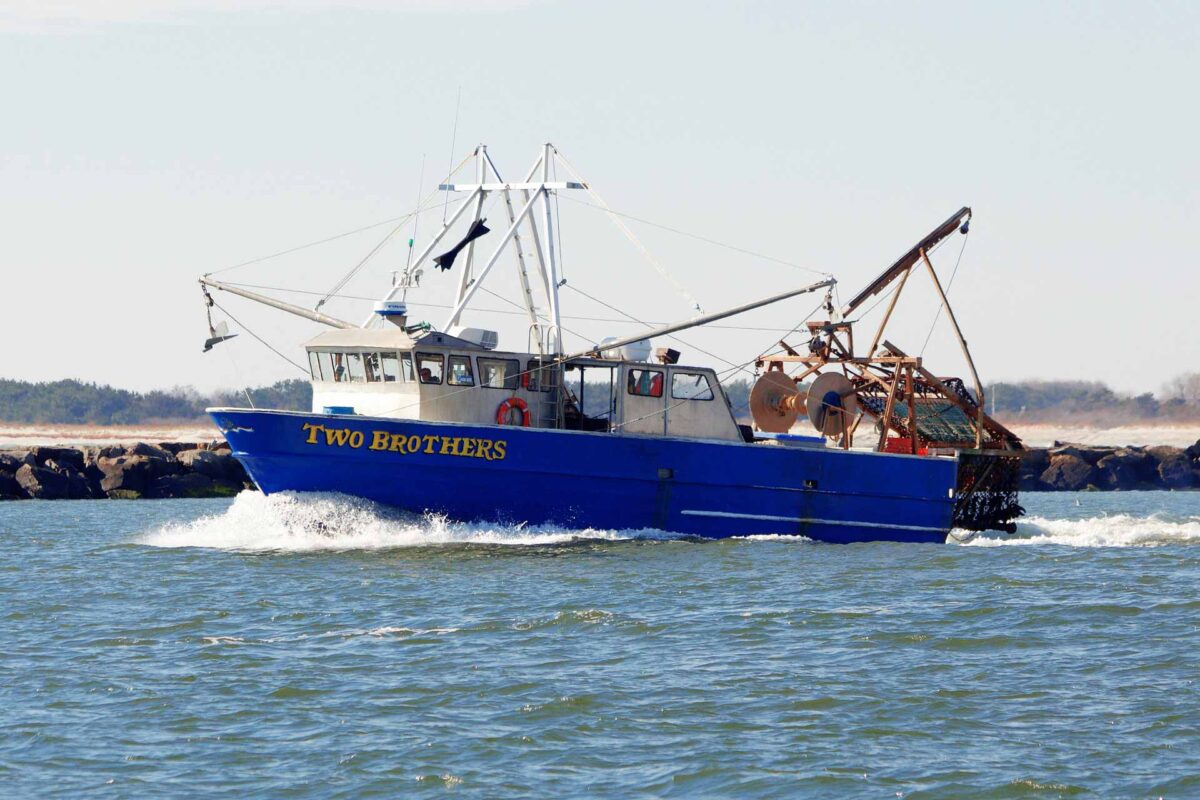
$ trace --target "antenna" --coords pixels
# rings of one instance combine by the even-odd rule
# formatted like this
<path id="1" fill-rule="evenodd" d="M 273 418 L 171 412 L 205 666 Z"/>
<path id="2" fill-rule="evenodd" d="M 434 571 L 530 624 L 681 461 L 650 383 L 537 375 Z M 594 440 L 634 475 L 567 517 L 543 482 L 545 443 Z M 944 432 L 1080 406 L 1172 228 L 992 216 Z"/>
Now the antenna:
<path id="1" fill-rule="evenodd" d="M 457 93 L 455 114 L 452 132 L 452 138 L 450 152 L 450 170 L 454 169 L 454 156 L 456 149 L 456 140 L 461 102 L 461 85 L 460 83 Z M 445 224 L 448 207 L 449 189 L 445 194 L 445 200 L 443 212 L 443 224 Z"/>

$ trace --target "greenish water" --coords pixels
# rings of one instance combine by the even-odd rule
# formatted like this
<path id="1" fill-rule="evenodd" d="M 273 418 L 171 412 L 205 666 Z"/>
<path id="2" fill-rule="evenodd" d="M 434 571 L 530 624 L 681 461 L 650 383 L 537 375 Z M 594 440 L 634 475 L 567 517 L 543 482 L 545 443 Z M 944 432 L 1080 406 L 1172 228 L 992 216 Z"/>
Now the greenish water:
<path id="1" fill-rule="evenodd" d="M 342 499 L 241 496 L 233 500 L 0 504 L 0 784 L 6 797 L 142 796 L 337 797 L 444 795 L 460 797 L 1200 797 L 1200 634 L 1200 494 L 1031 495 L 1019 538 L 980 539 L 967 546 L 818 545 L 794 539 L 674 540 L 628 532 L 531 530 L 398 519 Z"/>

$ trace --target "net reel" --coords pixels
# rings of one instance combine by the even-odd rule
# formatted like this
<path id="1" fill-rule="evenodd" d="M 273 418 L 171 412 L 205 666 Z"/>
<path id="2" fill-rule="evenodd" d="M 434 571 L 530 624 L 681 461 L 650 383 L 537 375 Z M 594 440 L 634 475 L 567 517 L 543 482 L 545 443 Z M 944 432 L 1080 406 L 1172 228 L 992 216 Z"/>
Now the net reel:
<path id="1" fill-rule="evenodd" d="M 824 436 L 832 438 L 842 436 L 858 414 L 858 400 L 855 388 L 851 382 L 844 374 L 834 372 L 820 374 L 810 386 L 807 411 L 810 422 Z"/>
<path id="2" fill-rule="evenodd" d="M 757 380 L 752 389 L 749 400 L 749 406 L 752 418 L 759 430 L 772 433 L 785 433 L 791 429 L 799 415 L 805 412 L 805 402 L 807 394 L 799 389 L 791 378 L 781 370 L 771 368 Z"/>

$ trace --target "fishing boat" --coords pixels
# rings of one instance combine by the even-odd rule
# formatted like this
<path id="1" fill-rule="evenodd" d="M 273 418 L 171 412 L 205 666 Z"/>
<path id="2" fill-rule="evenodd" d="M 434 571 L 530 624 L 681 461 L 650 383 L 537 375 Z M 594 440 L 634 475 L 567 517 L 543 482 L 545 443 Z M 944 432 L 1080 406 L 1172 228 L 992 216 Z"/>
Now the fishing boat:
<path id="1" fill-rule="evenodd" d="M 844 307 L 834 306 L 831 277 L 739 306 L 572 349 L 564 348 L 553 200 L 557 193 L 591 189 L 552 145 L 546 144 L 523 181 L 505 182 L 484 146 L 474 149 L 475 181 L 437 187 L 466 197 L 400 272 L 365 320 L 353 323 L 206 275 L 199 280 L 210 312 L 208 349 L 230 337 L 224 323 L 212 324 L 213 292 L 228 292 L 308 319 L 329 328 L 304 344 L 313 395 L 311 411 L 223 407 L 208 411 L 261 492 L 334 492 L 413 512 L 461 520 L 600 529 L 655 530 L 708 538 L 762 535 L 800 536 L 823 542 L 944 542 L 953 530 L 1011 529 L 1021 511 L 1015 491 L 1021 441 L 984 412 L 983 389 L 929 254 L 944 238 L 968 230 L 971 211 L 965 207 L 930 232 Z M 749 361 L 758 375 L 749 398 L 749 420 L 740 421 L 713 366 L 682 364 L 680 351 L 652 344 L 678 332 L 807 294 L 824 292 L 823 313 L 795 327 L 803 341 L 781 342 Z M 957 378 L 940 377 L 883 337 L 897 301 L 911 274 L 927 271 L 971 367 L 973 391 Z M 463 324 L 473 300 L 508 252 L 516 272 L 529 336 L 518 348 L 502 347 L 495 331 Z M 443 325 L 410 319 L 408 297 L 430 262 L 448 276 L 458 262 L 456 298 Z M 890 300 L 883 320 L 862 352 L 855 351 L 853 315 L 875 296 Z M 498 197 L 507 224 L 479 259 L 488 229 L 481 212 L 488 197 Z M 451 248 L 442 242 L 456 227 L 461 235 Z M 573 180 L 555 180 L 560 166 Z"/>

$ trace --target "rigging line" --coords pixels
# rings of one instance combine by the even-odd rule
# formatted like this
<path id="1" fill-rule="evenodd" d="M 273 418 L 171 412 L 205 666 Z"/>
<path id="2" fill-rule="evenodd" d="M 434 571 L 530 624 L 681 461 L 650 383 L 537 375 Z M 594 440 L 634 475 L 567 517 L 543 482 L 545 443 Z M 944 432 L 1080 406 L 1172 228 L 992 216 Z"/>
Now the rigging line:
<path id="1" fill-rule="evenodd" d="M 846 321 L 854 324 L 862 320 L 866 317 L 895 291 L 899 288 L 899 284 L 893 283 L 894 284 L 869 307 L 852 320 Z M 927 252 L 927 255 L 932 256 L 947 240 L 942 240 Z"/>
<path id="2" fill-rule="evenodd" d="M 407 218 L 400 222 L 390 231 L 353 268 L 328 292 L 326 296 L 316 304 L 315 309 L 319 310 L 332 295 L 344 288 L 389 241 L 402 229 L 407 222 Z M 432 206 L 420 207 L 409 216 L 417 216 Z M 434 191 L 426 202 L 437 197 Z"/>
<path id="3" fill-rule="evenodd" d="M 963 235 L 963 242 L 949 281 L 946 285 L 944 292 L 948 302 L 949 293 L 957 274 L 966 245 L 969 238 L 969 228 L 968 233 Z M 919 354 L 919 357 L 923 357 L 924 352 L 928 345 L 937 324 L 940 320 L 943 308 L 941 304 L 939 304 L 929 331 Z"/>
<path id="4" fill-rule="evenodd" d="M 572 284 L 567 284 L 566 287 L 571 289 L 589 299 L 618 313 L 639 324 L 650 327 L 651 324 L 637 318 L 585 292 Z M 673 335 L 668 335 L 667 337 L 701 353 L 717 360 L 732 367 L 738 367 L 733 362 Z"/>
<path id="5" fill-rule="evenodd" d="M 824 306 L 824 299 L 822 299 L 813 310 L 803 317 L 800 318 L 800 322 L 780 339 L 779 343 L 783 343 L 788 337 L 795 333 Z M 755 362 L 762 359 L 770 353 L 774 343 L 765 349 L 756 357 Z M 808 339 L 805 345 L 811 343 L 815 337 Z"/>
<path id="6" fill-rule="evenodd" d="M 243 330 L 285 361 L 291 364 L 306 375 L 310 375 L 309 370 L 287 357 L 255 333 L 242 323 L 222 306 L 213 299 L 213 305 L 219 309 Z"/>
<path id="7" fill-rule="evenodd" d="M 421 192 L 424 185 L 424 175 L 426 163 L 426 157 L 423 152 L 418 184 L 417 201 L 417 206 L 421 207 Z M 413 236 L 412 237 L 414 242 L 417 240 L 419 228 L 419 213 L 414 220 Z M 411 261 L 412 252 L 412 248 L 410 244 L 408 257 Z M 406 272 L 410 265 L 406 263 Z"/>
<path id="8" fill-rule="evenodd" d="M 228 281 L 227 285 L 243 288 L 321 296 L 324 292 Z M 562 315 L 563 319 L 614 324 L 641 324 L 664 325 L 669 323 L 663 321 L 643 323 L 635 320 L 572 315 Z M 711 324 L 704 327 L 720 329 L 756 332 L 787 333 L 794 333 L 796 329 L 771 328 L 766 327 Z M 510 311 L 503 309 L 472 307 L 472 311 L 480 313 L 488 313 L 517 316 L 528 316 L 522 306 L 522 311 Z M 412 307 L 422 307 L 444 309 L 453 309 L 453 305 L 417 301 L 408 303 Z M 343 294 L 334 294 L 331 298 L 372 302 L 378 299 L 373 297 Z M 511 301 L 500 296 L 506 303 Z"/>
<path id="9" fill-rule="evenodd" d="M 827 272 L 808 267 L 722 242 L 706 237 L 657 223 L 638 217 L 613 210 L 605 206 L 598 206 L 570 196 L 565 196 L 568 201 L 599 209 L 611 214 L 627 218 L 641 223 L 736 252 L 827 277 L 832 277 L 832 273 Z"/>
<path id="10" fill-rule="evenodd" d="M 480 285 L 480 290 L 488 294 L 521 310 L 520 312 L 512 312 L 524 315 L 526 312 L 524 308 L 515 302 Z M 588 344 L 592 344 L 592 339 L 566 327 L 560 326 L 561 330 L 571 334 Z M 537 315 L 540 320 L 549 323 L 550 319 L 539 313 Z"/>
<path id="11" fill-rule="evenodd" d="M 229 348 L 225 351 L 235 375 L 238 384 L 243 392 L 248 404 L 251 409 L 256 408 L 246 385 L 242 379 L 235 359 L 232 354 L 232 348 Z"/>
<path id="12" fill-rule="evenodd" d="M 578 172 L 571 164 L 555 147 L 554 154 L 573 175 L 578 182 L 583 183 L 588 193 L 599 205 L 594 207 L 600 207 L 607 212 L 610 218 L 617 227 L 642 254 L 660 275 L 671 283 L 680 294 L 693 305 L 698 314 L 703 310 L 698 300 L 664 267 L 652 256 L 648 250 L 626 225 L 620 220 L 620 216 L 611 211 L 606 203 L 590 185 L 585 182 Z"/>
<path id="13" fill-rule="evenodd" d="M 217 275 L 231 270 L 265 261 L 312 247 L 327 243 L 378 227 L 411 218 L 415 214 L 420 213 L 421 208 L 400 216 L 387 219 L 316 241 L 311 242 L 247 261 L 224 267 L 204 274 L 207 275 Z"/>

